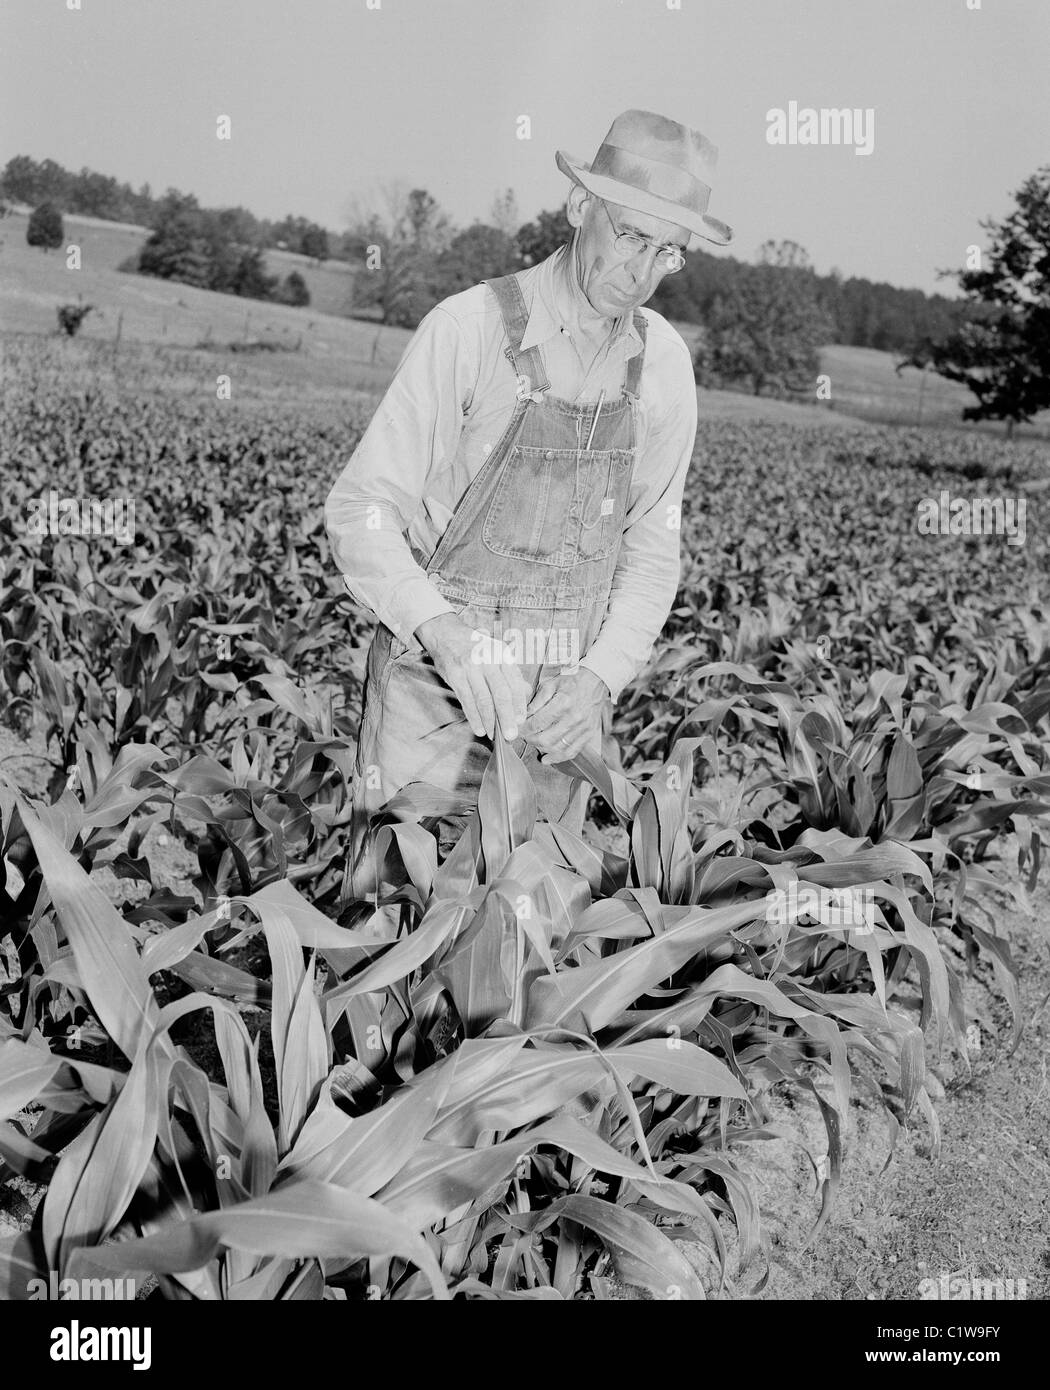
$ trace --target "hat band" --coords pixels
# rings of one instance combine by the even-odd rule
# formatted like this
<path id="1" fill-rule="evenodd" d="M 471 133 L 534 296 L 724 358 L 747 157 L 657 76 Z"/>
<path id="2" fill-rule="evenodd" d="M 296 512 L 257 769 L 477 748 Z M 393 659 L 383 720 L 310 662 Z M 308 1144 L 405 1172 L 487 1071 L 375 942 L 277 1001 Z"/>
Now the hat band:
<path id="1" fill-rule="evenodd" d="M 590 168 L 590 173 L 614 179 L 651 195 L 674 203 L 699 215 L 706 213 L 713 189 L 682 168 L 603 142 Z"/>

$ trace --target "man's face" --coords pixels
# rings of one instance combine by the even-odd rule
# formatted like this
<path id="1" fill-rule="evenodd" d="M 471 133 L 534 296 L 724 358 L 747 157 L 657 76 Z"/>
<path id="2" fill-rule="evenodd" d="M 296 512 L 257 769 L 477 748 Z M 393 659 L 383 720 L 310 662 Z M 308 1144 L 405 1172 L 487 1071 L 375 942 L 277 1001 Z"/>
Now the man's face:
<path id="1" fill-rule="evenodd" d="M 569 221 L 579 228 L 576 250 L 577 270 L 583 292 L 596 312 L 606 317 L 618 317 L 631 312 L 650 298 L 668 271 L 660 262 L 658 247 L 675 245 L 684 251 L 690 240 L 689 229 L 612 203 L 606 203 L 578 188 L 569 202 Z M 625 256 L 616 243 L 617 234 L 630 231 L 655 244 Z"/>

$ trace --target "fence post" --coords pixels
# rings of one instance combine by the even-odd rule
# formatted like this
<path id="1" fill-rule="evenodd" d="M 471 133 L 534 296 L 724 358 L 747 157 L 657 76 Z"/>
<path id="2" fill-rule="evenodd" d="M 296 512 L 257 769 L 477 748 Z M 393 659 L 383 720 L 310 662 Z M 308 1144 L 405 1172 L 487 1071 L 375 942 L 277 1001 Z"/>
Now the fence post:
<path id="1" fill-rule="evenodd" d="M 918 402 L 917 425 L 922 426 L 924 397 L 929 363 L 924 363 L 920 381 Z"/>

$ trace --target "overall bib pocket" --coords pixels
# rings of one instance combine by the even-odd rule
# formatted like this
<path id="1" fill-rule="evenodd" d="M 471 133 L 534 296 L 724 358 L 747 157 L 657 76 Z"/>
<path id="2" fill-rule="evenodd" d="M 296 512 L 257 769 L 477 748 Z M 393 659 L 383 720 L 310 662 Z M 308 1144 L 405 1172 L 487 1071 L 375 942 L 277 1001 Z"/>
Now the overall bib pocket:
<path id="1" fill-rule="evenodd" d="M 626 506 L 632 453 L 630 449 L 594 450 L 562 449 L 515 445 L 501 474 L 484 521 L 482 535 L 485 546 L 494 554 L 568 569 L 583 560 L 606 559 L 621 534 Z"/>

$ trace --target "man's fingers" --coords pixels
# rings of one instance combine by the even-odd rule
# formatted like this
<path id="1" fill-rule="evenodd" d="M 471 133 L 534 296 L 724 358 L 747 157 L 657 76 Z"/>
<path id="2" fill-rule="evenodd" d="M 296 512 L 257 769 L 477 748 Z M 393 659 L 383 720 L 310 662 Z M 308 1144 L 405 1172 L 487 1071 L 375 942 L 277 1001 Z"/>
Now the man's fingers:
<path id="1" fill-rule="evenodd" d="M 529 715 L 529 729 L 533 735 L 540 734 L 548 730 L 554 725 L 579 716 L 578 712 L 566 694 L 559 694 L 539 710 Z"/>
<path id="2" fill-rule="evenodd" d="M 483 737 L 485 733 L 484 721 L 479 710 L 473 687 L 469 679 L 465 677 L 453 684 L 453 691 L 459 701 L 469 726 L 476 737 Z"/>
<path id="3" fill-rule="evenodd" d="M 493 668 L 488 675 L 488 683 L 495 709 L 495 713 L 499 728 L 504 737 L 511 740 L 517 738 L 519 720 L 516 706 L 521 702 L 515 698 L 511 683 L 506 678 L 501 668 Z"/>
<path id="4" fill-rule="evenodd" d="M 511 659 L 508 651 L 502 642 L 476 629 L 474 633 L 475 645 L 471 652 L 472 668 L 470 676 L 478 707 L 484 719 L 489 737 L 494 737 L 497 729 L 506 737 L 512 739 L 517 738 L 519 726 L 525 721 L 528 698 L 528 687 L 517 664 Z"/>
<path id="5" fill-rule="evenodd" d="M 559 683 L 557 678 L 545 677 L 540 683 L 528 706 L 528 714 L 530 719 L 550 702 L 558 693 Z"/>
<path id="6" fill-rule="evenodd" d="M 485 673 L 486 668 L 479 667 L 471 672 L 471 685 L 478 711 L 483 727 L 484 734 L 491 739 L 495 732 L 495 706 L 488 680 Z"/>
<path id="7" fill-rule="evenodd" d="M 600 754 L 600 749 L 593 723 L 586 721 L 579 723 L 574 720 L 571 724 L 564 726 L 553 740 L 544 740 L 552 745 L 546 755 L 546 761 L 555 762 L 571 760 L 587 749 L 592 749 Z"/>
<path id="8" fill-rule="evenodd" d="M 586 732 L 554 739 L 547 748 L 543 749 L 544 761 L 550 763 L 564 762 L 573 759 L 587 744 L 588 738 Z"/>
<path id="9" fill-rule="evenodd" d="M 493 738 L 498 724 L 505 737 L 516 738 L 525 720 L 528 690 L 519 670 L 513 667 L 479 664 L 456 667 L 449 670 L 446 678 L 459 702 L 475 736 Z"/>
<path id="10" fill-rule="evenodd" d="M 502 674 L 509 690 L 512 702 L 516 725 L 520 728 L 527 716 L 528 696 L 528 686 L 518 666 L 513 664 L 502 666 Z"/>
<path id="11" fill-rule="evenodd" d="M 587 733 L 586 725 L 582 723 L 579 711 L 570 709 L 541 730 L 527 731 L 527 737 L 541 750 L 548 751 L 566 747 Z"/>

